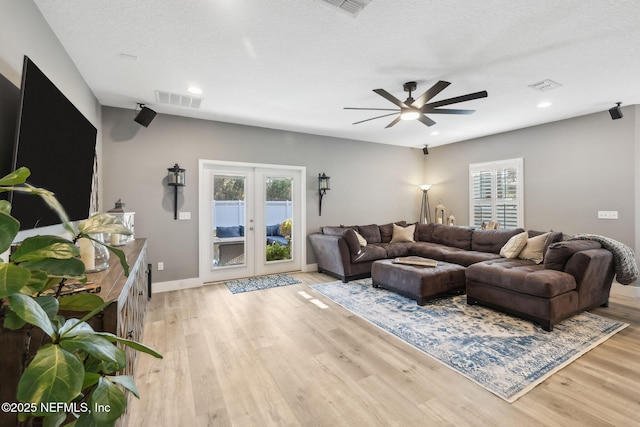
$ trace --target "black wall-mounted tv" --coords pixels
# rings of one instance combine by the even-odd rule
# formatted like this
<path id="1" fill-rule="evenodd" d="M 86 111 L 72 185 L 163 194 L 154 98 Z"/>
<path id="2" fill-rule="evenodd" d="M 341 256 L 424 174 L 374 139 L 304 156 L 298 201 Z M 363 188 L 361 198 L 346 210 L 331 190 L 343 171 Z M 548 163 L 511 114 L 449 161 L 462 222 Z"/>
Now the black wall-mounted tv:
<path id="1" fill-rule="evenodd" d="M 71 221 L 86 219 L 89 215 L 94 167 L 96 136 L 97 130 L 84 116 L 29 58 L 25 56 L 24 61 L 20 94 L 20 102 L 14 150 L 13 170 L 23 166 L 30 168 L 31 174 L 27 182 L 32 185 L 45 188 L 52 191 L 65 209 Z M 60 223 L 58 216 L 37 196 L 13 193 L 12 202 L 12 214 L 21 224 L 21 230 L 31 229 Z"/>

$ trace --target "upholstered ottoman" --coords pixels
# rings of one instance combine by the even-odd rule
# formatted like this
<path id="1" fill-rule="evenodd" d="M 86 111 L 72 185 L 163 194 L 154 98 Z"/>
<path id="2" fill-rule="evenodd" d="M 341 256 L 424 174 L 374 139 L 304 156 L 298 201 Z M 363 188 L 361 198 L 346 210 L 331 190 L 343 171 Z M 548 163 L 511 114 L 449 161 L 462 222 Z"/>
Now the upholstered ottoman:
<path id="1" fill-rule="evenodd" d="M 416 300 L 418 305 L 424 305 L 429 299 L 451 293 L 463 293 L 465 289 L 465 267 L 455 264 L 439 261 L 436 267 L 428 267 L 395 263 L 389 259 L 374 261 L 371 273 L 373 287 L 381 287 Z"/>

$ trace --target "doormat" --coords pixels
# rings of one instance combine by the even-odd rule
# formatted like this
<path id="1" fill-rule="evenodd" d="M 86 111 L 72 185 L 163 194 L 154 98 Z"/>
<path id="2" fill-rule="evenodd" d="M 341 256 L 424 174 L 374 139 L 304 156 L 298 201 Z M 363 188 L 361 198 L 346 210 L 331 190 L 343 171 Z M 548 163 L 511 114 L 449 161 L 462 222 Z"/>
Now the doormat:
<path id="1" fill-rule="evenodd" d="M 301 283 L 300 281 L 286 274 L 275 274 L 273 275 L 260 276 L 235 280 L 225 282 L 230 291 L 234 294 L 260 290 L 284 286 Z"/>
<path id="2" fill-rule="evenodd" d="M 431 301 L 423 306 L 418 306 L 415 301 L 380 288 L 372 288 L 370 279 L 345 283 L 339 281 L 312 285 L 311 288 L 357 315 L 406 342 L 508 402 L 512 403 L 556 372 L 629 325 L 586 312 L 574 316 L 555 325 L 552 332 L 547 332 L 532 323 L 479 305 L 467 305 L 465 295 L 443 298 Z"/>

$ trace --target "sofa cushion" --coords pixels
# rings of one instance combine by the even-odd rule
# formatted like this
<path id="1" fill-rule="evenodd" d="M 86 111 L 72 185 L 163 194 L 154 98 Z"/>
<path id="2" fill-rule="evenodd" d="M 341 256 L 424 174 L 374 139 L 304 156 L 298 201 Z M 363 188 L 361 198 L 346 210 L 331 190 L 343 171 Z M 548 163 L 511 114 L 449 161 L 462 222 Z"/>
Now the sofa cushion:
<path id="1" fill-rule="evenodd" d="M 382 243 L 375 245 L 384 248 L 387 254 L 387 258 L 405 257 L 409 255 L 410 248 L 412 247 L 413 243 L 407 242 L 405 243 Z"/>
<path id="2" fill-rule="evenodd" d="M 438 224 L 434 224 L 434 227 L 432 235 L 432 241 L 444 245 L 466 250 L 471 250 L 471 240 L 473 229 L 469 227 L 453 226 Z"/>
<path id="3" fill-rule="evenodd" d="M 269 236 L 282 236 L 281 232 L 280 231 L 280 224 L 275 224 L 273 225 L 267 225 L 266 230 L 266 235 Z"/>
<path id="4" fill-rule="evenodd" d="M 554 243 L 562 241 L 563 237 L 563 232 L 556 232 L 552 230 L 548 231 L 544 231 L 528 230 L 528 234 L 529 238 L 538 236 L 542 234 L 549 233 L 545 246 L 543 250 L 543 255 L 545 254 L 549 246 Z"/>
<path id="5" fill-rule="evenodd" d="M 519 254 L 518 258 L 526 260 L 530 260 L 538 264 L 542 263 L 544 256 L 544 251 L 546 244 L 547 240 L 550 236 L 550 233 L 544 233 L 527 239 L 527 243 Z"/>
<path id="6" fill-rule="evenodd" d="M 409 251 L 409 255 L 412 255 L 444 261 L 446 255 L 452 252 L 461 252 L 464 250 L 457 248 L 448 246 L 436 243 L 428 242 L 416 242 L 411 245 Z"/>
<path id="7" fill-rule="evenodd" d="M 471 250 L 477 251 L 494 253 L 498 254 L 505 244 L 514 236 L 524 232 L 524 229 L 520 228 L 505 228 L 507 229 L 488 230 L 474 229 L 472 233 Z"/>
<path id="8" fill-rule="evenodd" d="M 432 235 L 434 226 L 433 222 L 428 224 L 417 224 L 416 227 L 414 241 L 432 242 Z"/>
<path id="9" fill-rule="evenodd" d="M 500 256 L 507 258 L 516 258 L 520 253 L 527 243 L 528 237 L 528 233 L 524 231 L 511 237 L 507 242 L 500 250 Z"/>
<path id="10" fill-rule="evenodd" d="M 359 255 L 361 251 L 361 246 L 356 235 L 356 231 L 351 228 L 337 227 L 323 227 L 323 234 L 340 236 L 344 238 L 349 248 L 349 251 L 352 257 Z"/>
<path id="11" fill-rule="evenodd" d="M 414 224 L 403 227 L 393 223 L 393 229 L 391 243 L 414 242 L 414 238 L 415 230 L 416 225 Z"/>
<path id="12" fill-rule="evenodd" d="M 369 224 L 371 225 L 358 226 L 359 232 L 366 240 L 368 244 L 377 243 L 381 242 L 380 230 L 378 224 Z"/>
<path id="13" fill-rule="evenodd" d="M 380 242 L 385 243 L 389 243 L 393 236 L 393 224 L 398 225 L 403 227 L 407 225 L 406 221 L 398 221 L 398 222 L 381 225 L 379 227 L 380 238 Z"/>
<path id="14" fill-rule="evenodd" d="M 242 237 L 244 233 L 241 233 L 241 226 L 220 226 L 216 228 L 216 236 L 220 238 Z"/>
<path id="15" fill-rule="evenodd" d="M 359 263 L 368 261 L 372 261 L 380 259 L 387 259 L 387 251 L 382 247 L 377 244 L 369 244 L 365 247 L 361 248 L 358 254 L 352 256 L 352 262 Z"/>
<path id="16" fill-rule="evenodd" d="M 466 279 L 472 281 L 501 288 L 520 293 L 543 298 L 549 298 L 575 290 L 577 285 L 574 276 L 568 273 L 547 269 L 529 260 L 500 258 L 495 260 L 474 264 L 468 267 L 466 271 Z"/>
<path id="17" fill-rule="evenodd" d="M 500 259 L 500 255 L 488 252 L 458 250 L 457 250 L 444 253 L 444 261 L 460 265 L 466 267 L 479 262 L 496 259 Z"/>
<path id="18" fill-rule="evenodd" d="M 601 244 L 595 241 L 589 240 L 574 240 L 570 241 L 564 241 L 551 244 L 546 251 L 544 259 L 544 268 L 562 271 L 564 271 L 566 263 L 573 254 L 580 251 L 600 248 Z"/>

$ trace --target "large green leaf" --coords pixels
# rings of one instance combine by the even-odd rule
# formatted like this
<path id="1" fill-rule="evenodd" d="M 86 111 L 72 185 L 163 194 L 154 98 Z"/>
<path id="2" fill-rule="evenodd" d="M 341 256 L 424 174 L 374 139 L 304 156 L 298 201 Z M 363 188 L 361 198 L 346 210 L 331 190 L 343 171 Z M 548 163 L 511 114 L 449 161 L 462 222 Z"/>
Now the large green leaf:
<path id="1" fill-rule="evenodd" d="M 118 359 L 117 350 L 121 350 L 105 338 L 96 334 L 88 333 L 65 338 L 60 340 L 60 346 L 65 349 L 71 352 L 78 350 L 82 350 L 96 358 L 103 361 L 118 363 Z"/>
<path id="2" fill-rule="evenodd" d="M 108 379 L 113 382 L 121 385 L 134 394 L 135 398 L 140 398 L 133 376 L 125 375 L 119 375 L 117 376 L 108 376 Z"/>
<path id="3" fill-rule="evenodd" d="M 9 187 L 17 185 L 23 184 L 30 175 L 30 170 L 25 167 L 20 167 L 14 171 L 4 177 L 0 178 L 0 187 Z"/>
<path id="4" fill-rule="evenodd" d="M 112 342 L 118 342 L 123 344 L 138 351 L 140 351 L 161 359 L 164 357 L 155 350 L 138 342 L 122 338 L 110 333 L 104 332 L 96 332 L 96 333 L 105 337 Z"/>
<path id="5" fill-rule="evenodd" d="M 56 331 L 53 323 L 46 312 L 32 297 L 20 294 L 14 294 L 8 297 L 10 308 L 15 312 L 17 316 L 24 320 L 28 323 L 36 326 L 40 328 L 50 337 L 54 337 Z"/>
<path id="6" fill-rule="evenodd" d="M 56 236 L 50 236 L 36 236 L 25 239 L 12 255 L 11 260 L 17 263 L 27 261 L 32 261 L 46 258 L 67 259 L 79 256 L 79 248 L 69 240 Z"/>
<path id="7" fill-rule="evenodd" d="M 0 298 L 4 298 L 18 292 L 28 283 L 32 273 L 28 269 L 9 263 L 0 263 Z"/>
<path id="8" fill-rule="evenodd" d="M 62 297 L 59 301 L 61 311 L 62 310 L 84 312 L 88 312 L 104 304 L 104 300 L 96 294 L 84 293 L 80 293 Z"/>
<path id="9" fill-rule="evenodd" d="M 49 318 L 49 319 L 53 320 L 54 316 L 58 313 L 59 306 L 59 302 L 55 297 L 51 296 L 40 296 L 33 299 L 41 306 Z"/>
<path id="10" fill-rule="evenodd" d="M 20 224 L 15 218 L 11 217 L 8 213 L 0 212 L 0 253 L 3 253 L 9 249 L 17 234 L 19 230 Z"/>
<path id="11" fill-rule="evenodd" d="M 0 213 L 4 213 L 5 214 L 10 215 L 11 211 L 11 204 L 6 200 L 0 200 Z"/>
<path id="12" fill-rule="evenodd" d="M 81 260 L 76 258 L 66 259 L 47 258 L 39 260 L 21 263 L 22 266 L 31 270 L 38 270 L 43 271 L 50 276 L 65 278 L 79 279 L 85 277 L 85 267 Z"/>
<path id="13" fill-rule="evenodd" d="M 119 389 L 117 385 L 113 383 L 104 377 L 100 377 L 97 387 L 91 393 L 89 397 L 90 406 L 93 410 L 91 414 L 97 424 L 113 422 L 119 418 L 124 413 L 126 406 L 126 397 L 122 390 Z M 96 410 L 96 408 L 106 408 L 102 411 Z"/>
<path id="14" fill-rule="evenodd" d="M 32 362 L 26 368 L 18 384 L 17 397 L 20 402 L 70 402 L 80 393 L 84 375 L 84 369 L 82 364 L 75 355 L 55 345 L 47 345 L 40 348 Z"/>
<path id="15" fill-rule="evenodd" d="M 23 327 L 26 323 L 24 320 L 17 316 L 17 314 L 11 310 L 7 310 L 4 314 L 4 319 L 1 327 L 12 330 L 17 330 Z"/>
<path id="16" fill-rule="evenodd" d="M 93 329 L 87 322 L 72 318 L 67 320 L 60 328 L 58 332 L 61 340 L 67 337 L 73 337 L 77 335 L 85 334 L 90 333 L 94 333 Z"/>
<path id="17" fill-rule="evenodd" d="M 126 235 L 130 235 L 133 233 L 127 227 L 123 225 L 122 221 L 116 216 L 104 213 L 100 213 L 92 216 L 88 219 L 79 223 L 79 230 L 81 234 L 89 234 L 110 233 Z"/>
<path id="18" fill-rule="evenodd" d="M 45 290 L 49 282 L 49 278 L 45 272 L 41 271 L 31 271 L 31 276 L 29 280 L 25 286 L 21 289 L 20 293 L 27 295 L 33 295 Z M 55 279 L 55 282 L 59 282 L 59 279 Z"/>

